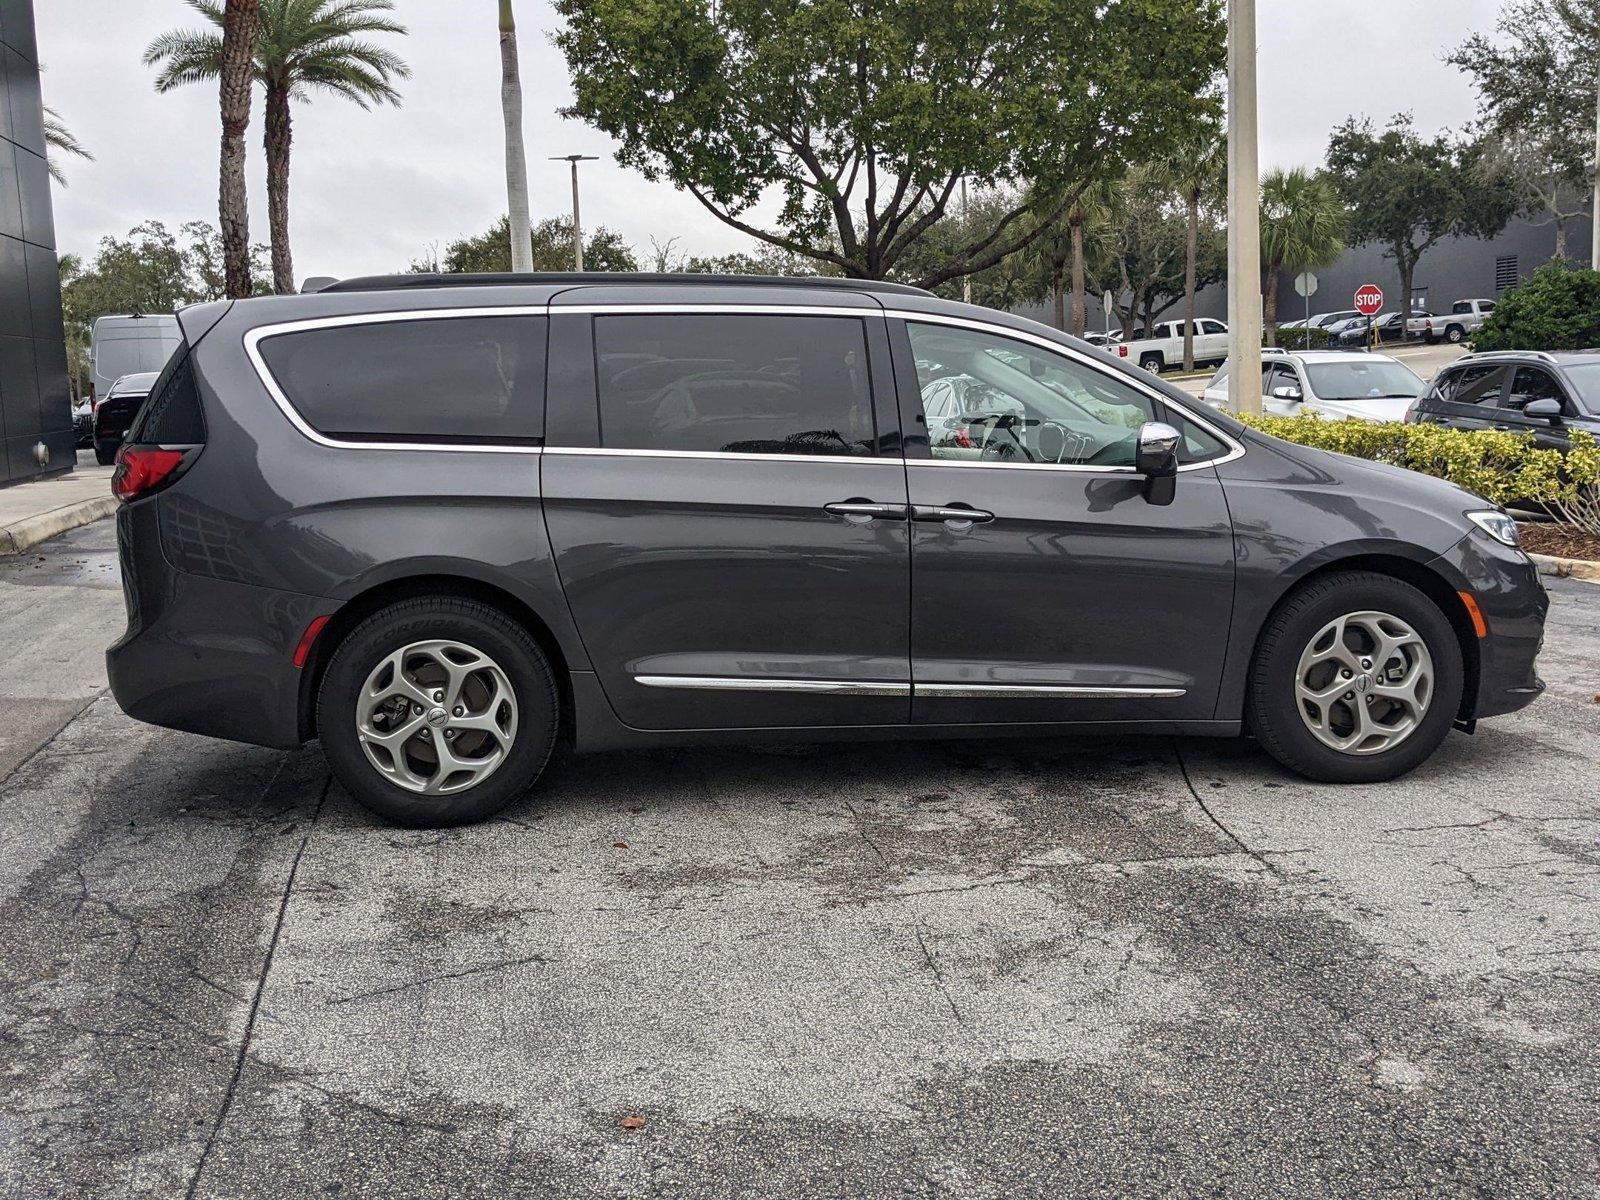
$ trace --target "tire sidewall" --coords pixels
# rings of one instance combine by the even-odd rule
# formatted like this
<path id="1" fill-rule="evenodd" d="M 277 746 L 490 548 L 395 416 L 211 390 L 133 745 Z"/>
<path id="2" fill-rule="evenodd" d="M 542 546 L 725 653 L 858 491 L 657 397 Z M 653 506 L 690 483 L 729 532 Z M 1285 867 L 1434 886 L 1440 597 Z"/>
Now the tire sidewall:
<path id="1" fill-rule="evenodd" d="M 422 828 L 451 826 L 484 819 L 519 799 L 535 782 L 547 761 L 557 733 L 558 706 L 553 675 L 543 653 L 525 632 L 498 611 L 470 600 L 410 601 L 370 616 L 341 641 L 321 682 L 318 697 L 318 732 L 326 758 L 352 797 L 379 816 L 400 825 Z M 434 639 L 458 640 L 490 656 L 508 676 L 517 706 L 517 733 L 509 757 L 482 784 L 455 795 L 421 796 L 386 780 L 368 760 L 357 738 L 354 713 L 359 692 L 382 657 L 410 643 Z"/>
<path id="2" fill-rule="evenodd" d="M 1251 673 L 1250 700 L 1252 727 L 1268 751 L 1293 770 L 1328 782 L 1375 782 L 1403 775 L 1429 758 L 1448 734 L 1459 710 L 1464 685 L 1464 670 L 1460 644 L 1450 620 L 1425 593 L 1399 579 L 1365 572 L 1344 574 L 1319 582 L 1336 586 L 1308 589 L 1287 601 L 1269 621 Z M 1313 637 L 1329 622 L 1344 615 L 1364 611 L 1386 612 L 1406 622 L 1423 638 L 1433 663 L 1434 693 L 1422 722 L 1398 747 L 1368 757 L 1343 754 L 1320 742 L 1302 720 L 1294 689 L 1300 657 Z"/>

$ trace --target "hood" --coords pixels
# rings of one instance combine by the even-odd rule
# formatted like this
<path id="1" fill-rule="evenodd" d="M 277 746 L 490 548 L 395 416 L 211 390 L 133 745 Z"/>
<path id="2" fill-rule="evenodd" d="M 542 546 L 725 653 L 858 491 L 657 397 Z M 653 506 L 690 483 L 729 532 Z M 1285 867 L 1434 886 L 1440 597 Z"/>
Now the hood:
<path id="1" fill-rule="evenodd" d="M 1377 422 L 1401 422 L 1417 399 L 1410 397 L 1395 398 L 1385 397 L 1368 399 L 1325 401 L 1320 402 L 1329 417 L 1343 416 L 1347 419 L 1356 419 Z"/>

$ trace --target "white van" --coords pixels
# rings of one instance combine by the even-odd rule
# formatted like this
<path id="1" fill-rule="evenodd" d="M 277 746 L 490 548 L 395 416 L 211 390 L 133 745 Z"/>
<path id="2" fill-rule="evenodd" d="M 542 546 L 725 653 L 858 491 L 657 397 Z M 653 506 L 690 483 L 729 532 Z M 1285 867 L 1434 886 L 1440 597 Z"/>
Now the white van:
<path id="1" fill-rule="evenodd" d="M 175 315 L 134 315 L 104 315 L 94 321 L 91 334 L 90 355 L 91 372 L 90 397 L 104 397 L 117 379 L 125 375 L 161 370 L 182 339 Z"/>

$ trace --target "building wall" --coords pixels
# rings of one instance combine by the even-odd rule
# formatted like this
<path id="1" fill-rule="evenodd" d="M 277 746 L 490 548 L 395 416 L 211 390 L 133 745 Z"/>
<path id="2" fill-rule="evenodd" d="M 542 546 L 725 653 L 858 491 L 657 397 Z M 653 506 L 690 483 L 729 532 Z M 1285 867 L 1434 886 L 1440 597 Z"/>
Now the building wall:
<path id="1" fill-rule="evenodd" d="M 1517 219 L 1494 239 L 1446 239 L 1423 253 L 1413 276 L 1414 298 L 1418 305 L 1435 312 L 1448 312 L 1455 300 L 1495 298 L 1555 256 L 1555 225 Z M 1316 272 L 1319 287 L 1311 299 L 1312 314 L 1352 308 L 1354 291 L 1367 282 L 1383 289 L 1386 310 L 1399 308 L 1399 271 L 1393 260 L 1385 257 L 1382 248 L 1371 244 L 1351 248 L 1334 265 Z M 1279 321 L 1304 318 L 1305 302 L 1294 290 L 1294 274 L 1285 271 L 1279 279 Z M 1226 285 L 1219 284 L 1201 290 L 1196 297 L 1198 316 L 1227 320 Z M 1577 217 L 1566 224 L 1568 255 L 1587 263 L 1590 247 L 1590 220 Z M 1094 330 L 1105 328 L 1105 311 L 1099 297 L 1088 298 L 1087 325 Z M 1054 319 L 1048 303 L 1019 308 L 1019 314 L 1050 324 Z M 1161 316 L 1164 321 L 1183 316 L 1182 300 Z"/>
<path id="2" fill-rule="evenodd" d="M 0 447 L 0 485 L 72 468 L 75 456 L 49 177 L 46 165 L 40 80 L 31 0 L 0 0 Z"/>

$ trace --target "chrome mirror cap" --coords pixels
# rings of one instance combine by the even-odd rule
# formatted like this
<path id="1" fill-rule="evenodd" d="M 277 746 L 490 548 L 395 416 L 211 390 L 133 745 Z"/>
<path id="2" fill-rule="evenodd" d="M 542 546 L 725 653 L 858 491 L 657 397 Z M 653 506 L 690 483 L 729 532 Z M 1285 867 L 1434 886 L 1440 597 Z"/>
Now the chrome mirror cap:
<path id="1" fill-rule="evenodd" d="M 1157 505 L 1169 505 L 1174 498 L 1178 464 L 1177 451 L 1182 435 L 1175 427 L 1162 422 L 1149 422 L 1141 426 L 1137 439 L 1136 470 L 1145 477 L 1144 495 L 1148 502 Z"/>

